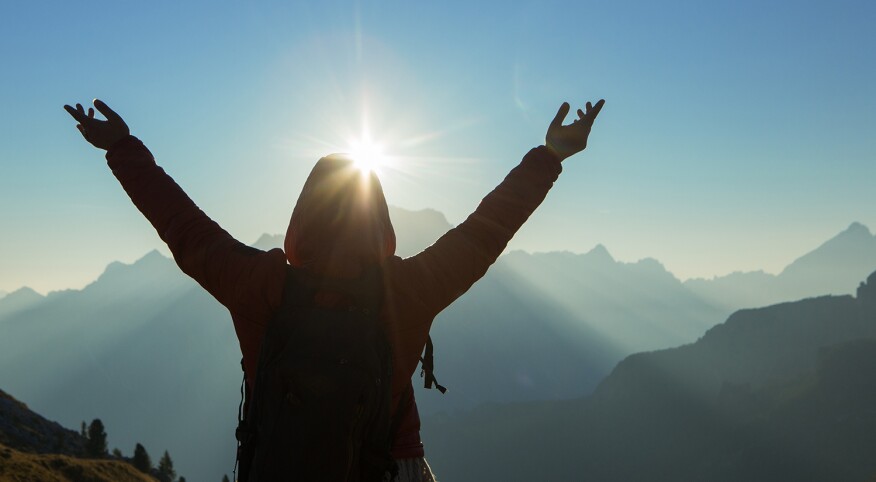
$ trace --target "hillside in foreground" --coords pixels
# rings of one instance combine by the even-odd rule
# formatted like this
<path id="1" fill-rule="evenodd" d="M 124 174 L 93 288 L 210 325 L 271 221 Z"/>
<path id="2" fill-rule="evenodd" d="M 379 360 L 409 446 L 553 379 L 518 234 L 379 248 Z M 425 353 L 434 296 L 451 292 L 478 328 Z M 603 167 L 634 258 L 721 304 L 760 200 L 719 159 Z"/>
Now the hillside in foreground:
<path id="1" fill-rule="evenodd" d="M 90 459 L 84 457 L 86 439 L 79 434 L 43 417 L 29 409 L 26 405 L 0 389 L 0 482 L 155 482 L 154 478 L 140 472 L 127 462 L 119 459 Z"/>
<path id="2" fill-rule="evenodd" d="M 143 474 L 127 463 L 115 460 L 82 459 L 65 455 L 53 454 L 37 454 L 18 451 L 0 443 L 0 482 L 156 482 L 153 478 Z"/>

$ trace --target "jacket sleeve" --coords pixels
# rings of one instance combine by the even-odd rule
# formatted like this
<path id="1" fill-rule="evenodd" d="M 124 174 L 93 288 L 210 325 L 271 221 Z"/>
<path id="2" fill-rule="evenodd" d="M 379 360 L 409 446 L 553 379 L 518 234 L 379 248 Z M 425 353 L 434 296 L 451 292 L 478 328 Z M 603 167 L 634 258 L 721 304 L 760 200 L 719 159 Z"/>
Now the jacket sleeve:
<path id="1" fill-rule="evenodd" d="M 420 253 L 402 261 L 402 269 L 422 298 L 423 308 L 435 315 L 469 289 L 476 281 L 482 277 L 503 251 L 512 237 L 543 200 L 563 169 L 560 162 L 544 145 L 530 151 L 496 188 L 483 199 L 477 209 L 462 223 L 449 231 L 431 246 Z"/>
<path id="2" fill-rule="evenodd" d="M 195 204 L 164 170 L 156 164 L 152 155 L 139 139 L 130 136 L 116 143 L 106 154 L 109 167 L 135 205 L 154 227 L 162 240 L 168 245 L 178 266 L 232 312 L 255 314 L 270 311 L 271 306 L 278 305 L 282 294 L 283 278 L 285 257 L 280 249 L 265 252 L 245 245 L 236 240 L 203 212 Z"/>

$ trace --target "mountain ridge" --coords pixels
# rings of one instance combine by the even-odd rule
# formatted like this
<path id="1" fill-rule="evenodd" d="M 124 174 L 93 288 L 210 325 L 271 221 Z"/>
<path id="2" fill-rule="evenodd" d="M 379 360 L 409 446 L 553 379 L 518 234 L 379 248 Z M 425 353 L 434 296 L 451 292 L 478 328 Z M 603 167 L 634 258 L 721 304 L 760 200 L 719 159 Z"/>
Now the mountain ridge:
<path id="1" fill-rule="evenodd" d="M 795 259 L 778 274 L 772 274 L 761 271 L 737 272 L 707 280 L 702 278 L 685 280 L 684 285 L 706 300 L 730 308 L 765 306 L 781 302 L 829 294 L 837 295 L 854 293 L 858 282 L 876 269 L 876 236 L 872 235 L 867 227 L 858 222 L 853 222 L 847 228 L 810 251 Z"/>
<path id="2" fill-rule="evenodd" d="M 551 480 L 652 481 L 707 480 L 720 482 L 789 480 L 802 481 L 869 481 L 876 473 L 876 411 L 876 382 L 871 375 L 876 371 L 876 271 L 859 286 L 859 296 L 822 296 L 760 308 L 738 311 L 695 342 L 679 347 L 634 354 L 621 361 L 591 396 L 569 400 L 485 405 L 453 416 L 440 414 L 424 417 L 423 436 L 437 471 L 449 480 Z"/>
<path id="3" fill-rule="evenodd" d="M 598 243 L 585 252 L 575 252 L 567 250 L 547 251 L 530 251 L 518 249 L 506 252 L 503 256 L 516 252 L 523 252 L 531 254 L 593 254 L 613 262 L 633 264 L 645 261 L 657 263 L 674 277 L 699 294 L 709 297 L 712 290 L 703 286 L 718 286 L 717 290 L 726 289 L 728 283 L 742 284 L 743 282 L 758 286 L 757 292 L 763 292 L 762 286 L 773 282 L 778 278 L 787 277 L 807 268 L 806 264 L 823 257 L 824 250 L 837 251 L 846 251 L 849 244 L 854 245 L 866 244 L 869 248 L 866 261 L 858 264 L 876 267 L 876 237 L 865 224 L 854 221 L 847 228 L 812 250 L 805 253 L 790 263 L 777 274 L 768 273 L 762 270 L 746 271 L 735 271 L 722 275 L 717 275 L 707 278 L 698 277 L 683 280 L 667 269 L 663 263 L 652 257 L 645 257 L 635 261 L 619 261 L 614 258 L 604 244 Z M 398 255 L 402 257 L 412 256 L 436 240 L 448 229 L 453 227 L 441 212 L 430 208 L 413 210 L 389 206 L 392 219 L 404 219 L 398 223 L 405 225 L 412 220 L 414 224 L 421 228 L 427 226 L 428 235 L 419 234 L 422 230 L 406 229 L 399 242 Z M 98 281 L 109 273 L 124 266 L 131 266 L 157 258 L 169 259 L 154 248 L 130 264 L 114 261 L 108 264 L 100 275 L 86 287 Z M 264 233 L 250 246 L 265 250 L 281 248 L 285 234 Z M 25 286 L 8 293 L 0 291 L 0 303 L 6 298 L 23 290 L 40 295 L 35 291 Z M 41 296 L 45 297 L 76 290 L 67 289 L 53 291 Z M 842 288 L 844 293 L 854 293 L 854 286 Z M 789 300 L 807 297 L 788 293 Z M 405 238 L 422 238 L 413 243 L 406 242 Z M 869 268 L 863 268 L 863 277 L 869 272 Z M 0 316 L 2 316 L 2 303 L 0 305 Z M 843 244 L 842 249 L 836 246 Z M 822 294 L 818 292 L 810 295 Z"/>
<path id="4" fill-rule="evenodd" d="M 0 318 L 11 316 L 17 313 L 28 309 L 38 304 L 46 298 L 28 287 L 22 287 L 8 294 L 0 299 Z"/>

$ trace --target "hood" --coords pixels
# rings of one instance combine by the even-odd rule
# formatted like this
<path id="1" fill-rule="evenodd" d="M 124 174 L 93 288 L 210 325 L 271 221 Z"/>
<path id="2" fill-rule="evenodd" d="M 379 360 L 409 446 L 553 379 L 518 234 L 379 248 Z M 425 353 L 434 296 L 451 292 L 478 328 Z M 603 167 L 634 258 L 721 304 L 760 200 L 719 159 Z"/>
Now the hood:
<path id="1" fill-rule="evenodd" d="M 286 257 L 293 266 L 302 267 L 319 274 L 335 277 L 354 277 L 359 275 L 363 269 L 393 255 L 396 248 L 396 241 L 382 187 L 375 173 L 362 171 L 355 167 L 351 157 L 341 154 L 332 154 L 319 160 L 309 174 L 292 214 L 284 243 Z"/>

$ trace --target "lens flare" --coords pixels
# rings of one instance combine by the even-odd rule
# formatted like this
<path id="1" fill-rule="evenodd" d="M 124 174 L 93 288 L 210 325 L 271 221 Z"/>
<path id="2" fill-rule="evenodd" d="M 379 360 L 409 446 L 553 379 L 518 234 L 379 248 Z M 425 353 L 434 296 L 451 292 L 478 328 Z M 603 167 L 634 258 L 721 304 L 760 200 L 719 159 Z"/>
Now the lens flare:
<path id="1" fill-rule="evenodd" d="M 354 162 L 355 166 L 364 173 L 373 172 L 379 172 L 380 167 L 386 163 L 386 156 L 382 145 L 372 141 L 366 136 L 361 139 L 353 140 L 349 142 L 349 153 Z"/>

